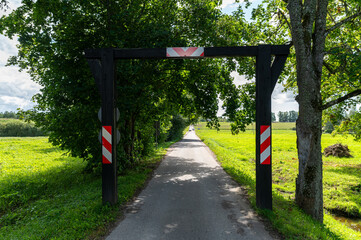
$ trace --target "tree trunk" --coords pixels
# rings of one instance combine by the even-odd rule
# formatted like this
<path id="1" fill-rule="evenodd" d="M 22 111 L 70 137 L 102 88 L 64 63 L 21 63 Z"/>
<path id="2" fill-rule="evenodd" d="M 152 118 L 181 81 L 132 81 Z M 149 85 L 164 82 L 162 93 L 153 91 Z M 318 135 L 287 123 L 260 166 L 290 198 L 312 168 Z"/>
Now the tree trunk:
<path id="1" fill-rule="evenodd" d="M 312 61 L 308 62 L 306 59 L 303 63 L 297 61 L 297 65 L 302 69 L 298 75 L 303 81 L 298 81 L 299 97 L 298 95 L 299 109 L 299 116 L 296 123 L 298 156 L 299 160 L 299 173 L 296 182 L 296 202 L 305 212 L 317 220 L 321 222 L 323 221 L 323 199 L 322 176 L 322 162 L 321 145 L 322 123 L 322 112 L 319 108 L 320 99 L 321 99 L 319 79 L 315 76 L 313 76 Z M 309 72 L 305 71 L 307 68 Z"/>
<path id="2" fill-rule="evenodd" d="M 296 53 L 298 95 L 296 99 L 299 104 L 299 116 L 296 124 L 298 156 L 299 160 L 299 173 L 296 182 L 296 203 L 308 214 L 320 222 L 323 222 L 323 197 L 322 174 L 322 159 L 321 146 L 322 124 L 322 99 L 320 90 L 325 41 L 326 21 L 327 8 L 328 0 L 307 0 L 303 1 L 295 0 L 289 0 L 288 5 L 290 16 L 292 38 Z"/>

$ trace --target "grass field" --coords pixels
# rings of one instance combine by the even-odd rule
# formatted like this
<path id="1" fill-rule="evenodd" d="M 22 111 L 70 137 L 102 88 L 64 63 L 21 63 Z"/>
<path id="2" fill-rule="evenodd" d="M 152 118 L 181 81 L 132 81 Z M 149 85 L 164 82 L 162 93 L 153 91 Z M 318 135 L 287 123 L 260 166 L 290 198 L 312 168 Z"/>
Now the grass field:
<path id="1" fill-rule="evenodd" d="M 160 160 L 165 152 L 165 148 L 172 143 L 161 146 L 153 156 L 145 160 L 135 170 L 130 170 L 118 178 L 119 205 L 112 207 L 101 204 L 101 177 L 83 173 L 85 164 L 81 159 L 65 156 L 64 152 L 53 146 L 48 142 L 46 137 L 37 137 L 35 138 L 0 138 L 0 239 L 94 239 L 106 234 L 110 223 L 116 220 L 120 213 L 119 207 L 132 198 L 135 192 L 142 187 L 154 167 Z"/>
<path id="2" fill-rule="evenodd" d="M 317 223 L 300 211 L 294 204 L 295 190 L 295 181 L 298 171 L 298 161 L 296 143 L 296 132 L 292 129 L 295 125 L 291 123 L 274 123 L 272 133 L 272 152 L 273 194 L 274 208 L 273 212 L 266 211 L 260 212 L 270 219 L 274 227 L 290 239 L 361 239 L 361 233 L 353 230 L 333 218 L 331 213 L 341 214 L 354 217 L 361 218 L 361 147 L 361 143 L 355 142 L 351 137 L 347 138 L 338 136 L 334 137 L 329 134 L 324 134 L 322 138 L 322 149 L 328 146 L 339 142 L 349 146 L 353 158 L 324 157 L 324 186 L 325 226 Z M 245 186 L 249 193 L 251 203 L 255 207 L 255 134 L 254 127 L 249 127 L 247 131 L 238 135 L 231 135 L 229 128 L 229 123 L 221 123 L 221 131 L 206 129 L 204 122 L 195 127 L 198 135 L 212 150 L 217 156 L 223 167 L 232 177 Z"/>
<path id="3" fill-rule="evenodd" d="M 273 123 L 272 124 L 272 128 L 275 130 L 291 130 L 296 127 L 295 122 L 275 122 Z M 229 130 L 231 129 L 230 124 L 229 122 L 220 122 L 220 130 Z M 246 127 L 247 130 L 255 130 L 255 124 L 251 124 Z M 205 126 L 205 123 L 200 123 L 200 126 Z"/>
<path id="4" fill-rule="evenodd" d="M 17 122 L 21 120 L 18 119 L 4 118 L 0 118 L 0 124 L 12 122 Z"/>

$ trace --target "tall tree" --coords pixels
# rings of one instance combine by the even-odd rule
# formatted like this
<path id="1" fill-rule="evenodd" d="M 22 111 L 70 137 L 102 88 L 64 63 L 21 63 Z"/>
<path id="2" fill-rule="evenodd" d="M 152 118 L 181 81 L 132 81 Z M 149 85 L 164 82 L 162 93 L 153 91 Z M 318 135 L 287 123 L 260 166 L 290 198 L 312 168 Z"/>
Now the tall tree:
<path id="1" fill-rule="evenodd" d="M 332 116 L 339 103 L 347 107 L 360 101 L 356 97 L 361 93 L 361 87 L 359 79 L 360 71 L 360 61 L 361 51 L 356 39 L 360 39 L 361 29 L 360 17 L 361 11 L 358 1 L 354 0 L 347 1 L 343 0 L 286 0 L 282 1 L 272 0 L 264 0 L 262 4 L 253 11 L 252 21 L 249 25 L 245 34 L 251 36 L 250 43 L 256 44 L 261 43 L 278 44 L 291 43 L 293 47 L 289 60 L 281 80 L 286 88 L 292 89 L 298 94 L 296 100 L 299 104 L 299 114 L 296 126 L 297 132 L 297 143 L 299 162 L 299 172 L 296 182 L 296 202 L 306 212 L 319 221 L 323 221 L 322 167 L 321 141 L 322 127 L 322 114 Z M 252 73 L 251 71 L 241 68 L 242 73 Z M 242 14 L 244 10 L 240 9 L 234 16 Z M 250 68 L 248 64 L 243 68 Z"/>
<path id="2" fill-rule="evenodd" d="M 9 60 L 9 64 L 18 65 L 29 72 L 33 80 L 42 86 L 41 92 L 33 98 L 38 104 L 33 110 L 27 112 L 30 118 L 50 132 L 50 141 L 55 144 L 89 161 L 91 168 L 100 164 L 100 145 L 97 140 L 100 126 L 97 116 L 100 104 L 100 98 L 83 53 L 85 49 L 110 47 L 125 48 L 151 48 L 175 46 L 200 46 L 216 44 L 216 35 L 217 22 L 221 17 L 221 13 L 217 6 L 220 1 L 180 0 L 163 1 L 157 0 L 114 1 L 80 0 L 69 1 L 53 0 L 28 0 L 22 2 L 22 6 L 0 19 L 0 31 L 11 38 L 18 37 L 19 43 L 19 53 Z M 202 115 L 207 119 L 217 121 L 217 93 L 221 84 L 232 87 L 228 66 L 220 61 L 208 59 L 203 61 L 192 60 L 144 61 L 137 60 L 127 61 L 119 61 L 117 65 L 118 104 L 121 114 L 118 125 L 122 136 L 118 156 L 122 166 L 133 163 L 152 146 L 153 126 L 155 121 L 162 121 L 161 126 L 166 126 L 172 115 L 179 112 L 187 116 Z"/>
<path id="3" fill-rule="evenodd" d="M 297 100 L 299 104 L 299 117 L 296 125 L 297 137 L 297 143 L 299 162 L 299 173 L 296 182 L 296 201 L 301 208 L 321 222 L 323 221 L 323 198 L 322 175 L 321 137 L 322 131 L 322 114 L 321 81 L 326 32 L 327 0 L 313 1 L 305 1 L 305 2 L 290 0 L 287 7 L 289 10 L 292 38 L 296 53 L 297 73 L 297 84 L 299 94 Z"/>
<path id="4" fill-rule="evenodd" d="M 290 122 L 289 117 L 289 112 L 286 111 L 284 112 L 279 111 L 278 114 L 279 122 Z"/>
<path id="5" fill-rule="evenodd" d="M 323 77 L 322 72 L 324 66 L 326 38 L 329 33 L 339 28 L 343 25 L 353 20 L 361 14 L 360 7 L 351 6 L 347 1 L 331 1 L 331 7 L 337 6 L 339 13 L 339 22 L 334 23 L 330 26 L 327 26 L 327 17 L 333 9 L 328 9 L 329 0 L 312 0 L 303 2 L 294 0 L 289 0 L 287 7 L 289 11 L 292 38 L 296 54 L 298 97 L 296 98 L 299 104 L 299 115 L 296 126 L 299 163 L 299 173 L 296 182 L 296 202 L 309 214 L 321 222 L 323 221 L 323 202 L 322 169 L 321 138 L 322 130 L 322 111 L 355 95 L 355 90 L 359 95 L 361 91 L 353 89 L 350 93 L 348 88 L 342 88 L 343 96 L 332 101 L 326 102 L 329 99 L 321 94 L 321 86 L 327 84 L 332 84 L 341 87 L 330 79 Z M 341 6 L 351 10 L 341 13 Z M 329 43 L 340 41 L 332 38 Z"/>
<path id="6" fill-rule="evenodd" d="M 293 110 L 292 110 L 288 112 L 288 121 L 291 122 L 296 122 L 296 121 L 298 117 L 298 112 L 297 112 Z"/>

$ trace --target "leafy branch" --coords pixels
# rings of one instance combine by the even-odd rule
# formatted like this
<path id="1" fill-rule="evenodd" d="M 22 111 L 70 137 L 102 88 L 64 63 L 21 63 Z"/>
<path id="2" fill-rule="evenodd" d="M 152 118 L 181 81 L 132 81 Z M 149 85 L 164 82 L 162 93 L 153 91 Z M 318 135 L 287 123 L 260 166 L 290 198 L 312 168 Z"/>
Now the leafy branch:
<path id="1" fill-rule="evenodd" d="M 340 27 L 344 24 L 351 21 L 361 15 L 361 11 L 358 12 L 338 22 L 326 30 L 325 34 L 326 36 L 331 32 Z"/>
<path id="2" fill-rule="evenodd" d="M 350 93 L 349 93 L 344 96 L 337 99 L 331 101 L 321 106 L 321 110 L 324 110 L 335 105 L 344 101 L 353 97 L 357 96 L 361 94 L 361 89 L 356 89 L 358 90 L 355 90 Z"/>
<path id="3" fill-rule="evenodd" d="M 280 19 L 281 22 L 281 17 L 282 17 L 288 26 L 288 27 L 291 31 L 291 26 L 287 18 L 282 10 L 278 9 L 278 15 Z"/>
<path id="4" fill-rule="evenodd" d="M 336 72 L 330 64 L 325 61 L 323 61 L 323 64 L 326 68 L 331 74 L 335 74 Z"/>

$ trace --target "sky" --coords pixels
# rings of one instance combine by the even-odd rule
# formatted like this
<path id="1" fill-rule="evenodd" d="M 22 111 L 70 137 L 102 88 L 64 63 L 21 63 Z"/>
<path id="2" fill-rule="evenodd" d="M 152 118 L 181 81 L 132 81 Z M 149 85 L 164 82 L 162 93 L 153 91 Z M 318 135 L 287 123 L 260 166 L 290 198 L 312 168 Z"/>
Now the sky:
<path id="1" fill-rule="evenodd" d="M 18 107 L 26 110 L 32 108 L 34 105 L 31 100 L 32 96 L 37 93 L 38 93 L 41 87 L 37 84 L 30 80 L 30 76 L 25 72 L 19 72 L 19 68 L 16 66 L 5 66 L 9 57 L 17 54 L 17 50 L 16 46 L 18 42 L 16 39 L 11 40 L 4 36 L 0 34 L 0 112 L 9 111 L 16 111 Z M 7 14 L 13 9 L 17 8 L 20 4 L 20 0 L 10 0 L 9 5 L 10 9 L 5 12 L 2 10 L 0 10 L 0 16 Z"/>
<path id="2" fill-rule="evenodd" d="M 31 80 L 29 74 L 24 71 L 20 72 L 18 66 L 5 66 L 9 57 L 17 54 L 17 39 L 10 39 L 0 34 L 0 112 L 11 111 L 15 111 L 19 108 L 26 110 L 30 109 L 35 105 L 32 101 L 32 96 L 40 91 L 41 86 Z M 272 95 L 272 112 L 278 113 L 280 111 L 288 111 L 293 110 L 298 111 L 298 105 L 294 99 L 294 95 L 290 92 L 283 92 L 283 87 L 279 84 L 277 84 Z M 238 5 L 243 3 L 237 3 L 233 0 L 224 0 L 221 7 L 223 12 L 229 14 L 237 9 Z M 0 9 L 0 16 L 7 14 L 12 10 L 17 8 L 20 4 L 21 0 L 10 0 L 10 9 L 5 12 Z M 235 79 L 235 84 L 238 85 L 246 82 L 245 78 L 235 73 L 231 73 Z M 252 6 L 256 6 L 262 0 L 254 0 Z M 251 10 L 247 10 L 246 13 L 246 18 L 250 18 Z M 222 115 L 224 111 L 220 108 L 218 115 Z M 218 104 L 221 106 L 221 102 Z"/>

